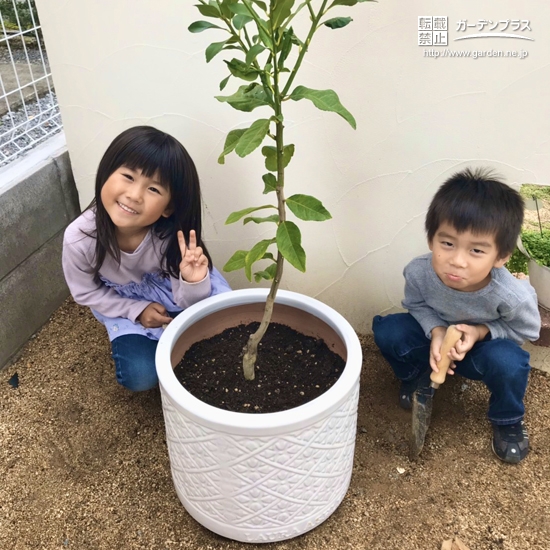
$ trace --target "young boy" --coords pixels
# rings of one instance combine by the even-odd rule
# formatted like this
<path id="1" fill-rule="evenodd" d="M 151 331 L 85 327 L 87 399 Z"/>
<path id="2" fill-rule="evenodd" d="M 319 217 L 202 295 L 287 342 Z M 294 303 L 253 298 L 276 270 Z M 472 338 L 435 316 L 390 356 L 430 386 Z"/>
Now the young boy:
<path id="1" fill-rule="evenodd" d="M 467 169 L 452 176 L 438 190 L 429 207 L 425 222 L 430 253 L 415 258 L 405 268 L 405 297 L 401 305 L 409 312 L 373 318 L 373 330 L 376 343 L 402 383 L 398 403 L 407 410 L 412 407 L 412 394 L 418 389 L 428 391 L 430 367 L 436 372 L 446 328 L 455 323 L 464 336 L 450 352 L 451 368 L 466 378 L 483 381 L 491 392 L 488 415 L 493 427 L 492 449 L 500 460 L 512 463 L 520 462 L 528 454 L 528 436 L 523 422 L 524 412 L 523 401 L 530 369 L 529 354 L 519 346 L 525 341 L 538 339 L 541 324 L 535 291 L 526 281 L 516 279 L 503 267 L 514 250 L 523 220 L 524 204 L 518 192 L 501 182 L 488 171 Z"/>

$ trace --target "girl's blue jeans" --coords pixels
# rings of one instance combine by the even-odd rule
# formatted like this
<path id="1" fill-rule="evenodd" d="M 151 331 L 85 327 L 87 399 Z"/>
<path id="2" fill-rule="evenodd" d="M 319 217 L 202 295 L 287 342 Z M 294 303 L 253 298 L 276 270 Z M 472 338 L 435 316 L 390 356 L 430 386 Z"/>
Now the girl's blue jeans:
<path id="1" fill-rule="evenodd" d="M 158 379 L 155 364 L 155 355 L 158 341 L 138 334 L 128 334 L 116 338 L 111 342 L 112 350 L 112 356 L 115 364 L 117 382 L 131 391 L 146 391 L 158 385 Z"/>
<path id="2" fill-rule="evenodd" d="M 468 379 L 483 381 L 491 393 L 488 411 L 488 418 L 494 425 L 509 425 L 523 419 L 524 413 L 523 400 L 527 386 L 530 367 L 529 363 L 530 355 L 516 343 L 507 339 L 486 339 L 475 344 L 462 361 L 456 362 L 455 372 Z M 382 317 L 377 315 L 373 320 L 374 338 L 384 357 L 389 363 L 398 379 L 405 382 L 413 380 L 430 369 L 429 360 L 431 340 L 426 337 L 422 328 L 410 313 L 400 313 Z"/>

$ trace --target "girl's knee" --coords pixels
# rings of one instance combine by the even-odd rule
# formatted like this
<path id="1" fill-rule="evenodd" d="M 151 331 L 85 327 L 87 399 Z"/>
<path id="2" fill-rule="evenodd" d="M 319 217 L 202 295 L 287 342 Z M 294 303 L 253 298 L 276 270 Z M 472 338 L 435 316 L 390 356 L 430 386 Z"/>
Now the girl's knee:
<path id="1" fill-rule="evenodd" d="M 129 372 L 123 373 L 118 369 L 117 370 L 116 376 L 118 384 L 133 392 L 138 392 L 150 390 L 158 385 L 158 378 L 155 372 L 145 372 L 141 371 L 136 373 Z"/>

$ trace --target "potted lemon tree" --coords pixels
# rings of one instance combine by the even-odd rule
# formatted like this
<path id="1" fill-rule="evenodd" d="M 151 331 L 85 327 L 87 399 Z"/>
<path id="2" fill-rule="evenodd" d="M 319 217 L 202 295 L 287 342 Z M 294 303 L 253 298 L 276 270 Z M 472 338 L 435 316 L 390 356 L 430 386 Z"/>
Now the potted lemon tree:
<path id="1" fill-rule="evenodd" d="M 334 112 L 355 129 L 355 120 L 333 90 L 316 90 L 299 83 L 299 70 L 316 34 L 345 28 L 352 20 L 349 16 L 332 16 L 335 8 L 347 8 L 369 0 L 198 0 L 197 9 L 204 18 L 189 25 L 190 32 L 215 32 L 220 37 L 206 48 L 206 61 L 223 54 L 228 73 L 220 84 L 220 90 L 237 81 L 237 90 L 215 98 L 239 111 L 260 113 L 248 127 L 230 131 L 218 160 L 222 164 L 229 153 L 244 157 L 254 152 L 263 155 L 266 172 L 261 177 L 263 194 L 270 199 L 230 214 L 226 223 L 244 222 L 271 226 L 273 236 L 261 240 L 249 250 L 236 250 L 223 269 L 227 270 L 244 269 L 248 279 L 272 281 L 269 289 L 247 289 L 215 296 L 189 307 L 168 326 L 159 343 L 156 357 L 172 472 L 177 494 L 190 514 L 209 529 L 224 536 L 246 542 L 271 542 L 299 535 L 322 523 L 341 503 L 349 485 L 353 463 L 360 371 L 362 359 L 359 341 L 350 324 L 332 308 L 307 296 L 278 289 L 286 262 L 302 272 L 306 270 L 306 254 L 302 246 L 298 221 L 325 221 L 331 216 L 319 199 L 304 193 L 288 193 L 284 171 L 300 147 L 286 141 L 284 103 L 308 101 L 320 110 Z M 258 347 L 271 321 L 277 321 L 325 343 L 346 362 L 340 378 L 325 393 L 293 409 L 261 414 L 226 411 L 206 403 L 189 393 L 177 380 L 173 368 L 196 341 L 220 333 L 224 328 L 257 320 L 259 328 L 251 334 L 242 356 L 243 376 L 252 384 L 255 376 Z"/>

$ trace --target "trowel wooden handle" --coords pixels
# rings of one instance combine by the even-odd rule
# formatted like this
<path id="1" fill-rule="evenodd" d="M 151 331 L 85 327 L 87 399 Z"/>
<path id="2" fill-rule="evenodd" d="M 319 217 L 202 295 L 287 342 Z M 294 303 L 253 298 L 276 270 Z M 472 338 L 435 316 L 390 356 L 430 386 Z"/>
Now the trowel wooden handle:
<path id="1" fill-rule="evenodd" d="M 437 364 L 439 372 L 432 371 L 430 378 L 432 382 L 439 385 L 444 383 L 451 360 L 447 355 L 451 348 L 453 348 L 461 338 L 463 333 L 457 329 L 455 325 L 450 325 L 447 329 L 445 337 L 440 351 L 441 359 Z"/>

